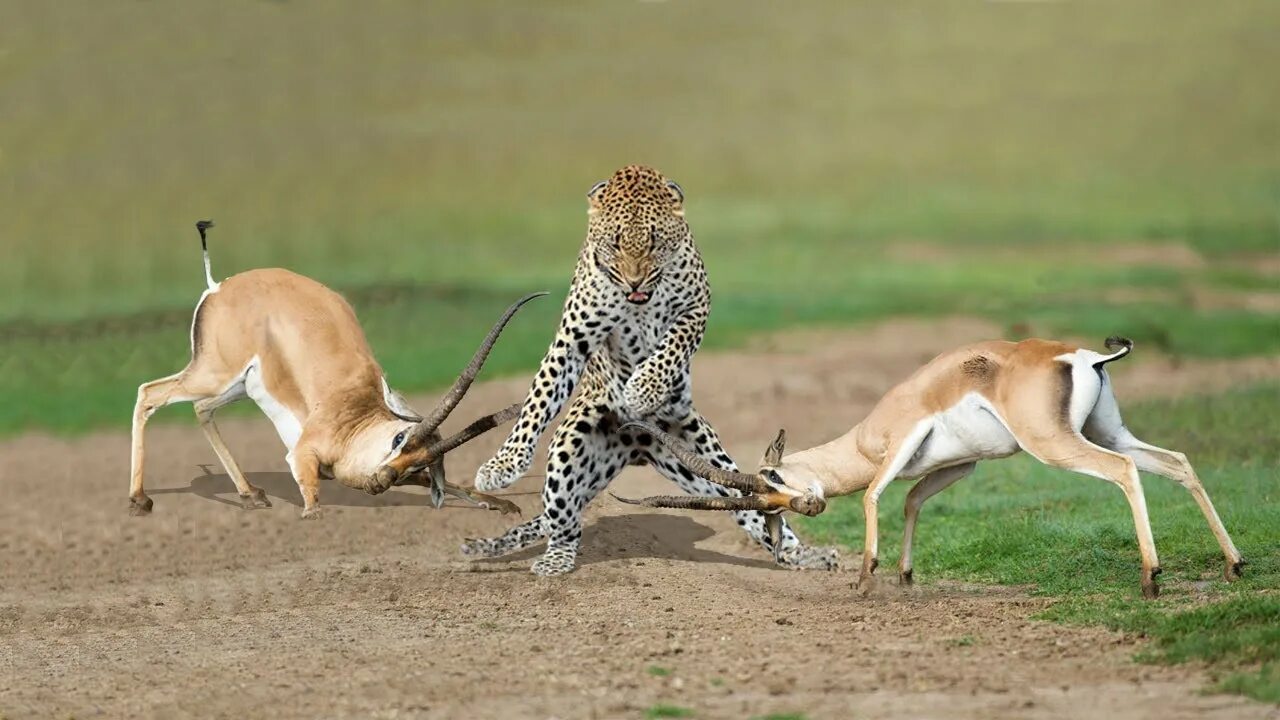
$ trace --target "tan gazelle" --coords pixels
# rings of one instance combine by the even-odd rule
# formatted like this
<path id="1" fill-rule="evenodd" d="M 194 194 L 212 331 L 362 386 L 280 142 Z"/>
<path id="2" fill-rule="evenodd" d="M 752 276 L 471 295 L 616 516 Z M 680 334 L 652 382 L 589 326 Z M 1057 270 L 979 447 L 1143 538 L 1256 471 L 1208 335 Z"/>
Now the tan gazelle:
<path id="1" fill-rule="evenodd" d="M 674 451 L 691 471 L 744 494 L 740 497 L 663 496 L 623 501 L 653 507 L 764 511 L 774 519 L 785 509 L 813 516 L 825 510 L 827 498 L 864 491 L 865 539 L 860 588 L 868 590 L 878 562 L 877 501 L 890 480 L 922 478 L 907 494 L 905 513 L 905 535 L 899 570 L 901 583 L 912 582 L 911 546 L 918 513 L 925 500 L 969 474 L 980 460 L 1004 458 L 1022 449 L 1043 463 L 1114 482 L 1125 494 L 1133 514 L 1142 561 L 1142 591 L 1147 598 L 1157 597 L 1160 570 L 1138 470 L 1145 470 L 1176 481 L 1189 491 L 1201 509 L 1224 554 L 1226 580 L 1238 578 L 1244 563 L 1195 472 L 1183 454 L 1151 445 L 1136 438 L 1123 424 L 1105 365 L 1129 354 L 1133 344 L 1127 338 L 1113 337 L 1106 340 L 1109 356 L 1059 342 L 1037 339 L 981 342 L 943 353 L 887 393 L 860 424 L 830 443 L 782 457 L 786 434 L 779 432 L 756 474 L 732 473 L 713 468 L 650 423 L 632 423 Z"/>
<path id="2" fill-rule="evenodd" d="M 519 403 L 482 418 L 445 440 L 437 430 L 466 393 L 505 325 L 525 302 L 547 293 L 530 294 L 510 306 L 490 331 L 463 372 L 431 413 L 420 417 L 388 384 L 350 305 L 340 295 L 312 279 L 281 269 L 255 269 L 215 282 L 211 274 L 206 235 L 213 222 L 197 222 L 202 244 L 207 286 L 196 307 L 191 329 L 191 361 L 181 372 L 140 385 L 133 417 L 130 502 L 133 515 L 149 514 L 154 502 L 143 491 L 144 431 L 147 419 L 159 408 L 175 402 L 192 402 L 200 425 L 238 491 L 244 507 L 271 506 L 263 490 L 250 485 L 221 438 L 212 416 L 218 408 L 248 396 L 271 420 L 288 451 L 286 458 L 304 500 L 303 518 L 318 516 L 318 482 L 323 476 L 376 495 L 395 485 L 413 484 L 430 486 L 432 503 L 439 508 L 446 493 L 504 513 L 519 510 L 513 503 L 446 483 L 443 454 L 517 415 Z"/>

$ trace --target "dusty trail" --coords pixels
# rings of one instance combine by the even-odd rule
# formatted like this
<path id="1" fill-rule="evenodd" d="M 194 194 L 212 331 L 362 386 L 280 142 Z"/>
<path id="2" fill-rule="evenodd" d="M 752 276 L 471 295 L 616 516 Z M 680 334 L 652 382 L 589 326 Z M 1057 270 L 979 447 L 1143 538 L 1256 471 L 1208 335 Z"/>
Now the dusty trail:
<path id="1" fill-rule="evenodd" d="M 467 562 L 456 551 L 462 537 L 499 534 L 513 519 L 457 506 L 436 513 L 416 490 L 397 490 L 377 499 L 327 482 L 320 491 L 327 515 L 317 522 L 299 521 L 299 499 L 277 440 L 264 419 L 222 421 L 232 451 L 276 507 L 245 512 L 194 422 L 152 425 L 147 477 L 156 512 L 144 520 L 127 516 L 128 438 L 117 431 L 66 442 L 33 435 L 0 445 L 0 712 L 1 717 L 208 717 L 635 718 L 657 702 L 694 708 L 699 718 L 738 718 L 801 710 L 810 718 L 883 717 L 974 717 L 1275 718 L 1276 709 L 1237 698 L 1199 695 L 1204 679 L 1193 669 L 1133 665 L 1134 639 L 1095 629 L 1067 628 L 1027 619 L 1043 602 L 1014 589 L 934 585 L 907 593 L 889 585 L 873 599 L 855 598 L 849 573 L 797 573 L 778 570 L 723 517 L 638 511 L 604 496 L 591 507 L 579 570 L 566 578 L 538 579 L 526 571 L 539 549 L 495 562 Z M 744 352 L 703 355 L 695 367 L 700 405 L 745 465 L 783 424 L 796 447 L 817 442 L 850 425 L 886 387 L 942 348 L 999 333 L 983 322 L 895 322 L 866 331 L 778 335 Z M 1210 379 L 1280 377 L 1280 360 L 1232 364 L 1134 364 L 1119 370 L 1122 397 L 1177 392 Z M 521 397 L 523 379 L 478 385 L 455 417 L 460 419 Z M 496 432 L 450 458 L 452 478 L 464 481 L 501 439 Z M 613 488 L 631 494 L 669 489 L 653 471 L 631 468 Z M 540 478 L 520 482 L 513 497 L 529 514 L 537 512 Z"/>

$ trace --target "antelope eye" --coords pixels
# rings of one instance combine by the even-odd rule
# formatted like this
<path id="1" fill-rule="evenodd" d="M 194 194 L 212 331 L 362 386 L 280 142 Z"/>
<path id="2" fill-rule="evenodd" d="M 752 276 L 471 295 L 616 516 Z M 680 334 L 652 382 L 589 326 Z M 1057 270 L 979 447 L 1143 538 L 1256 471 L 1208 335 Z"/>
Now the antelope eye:
<path id="1" fill-rule="evenodd" d="M 392 450 L 400 447 L 405 440 L 406 436 L 406 431 L 402 431 L 397 434 L 393 440 Z"/>
<path id="2" fill-rule="evenodd" d="M 776 484 L 783 484 L 781 478 L 775 470 L 769 469 L 762 471 L 762 474 L 767 481 Z"/>

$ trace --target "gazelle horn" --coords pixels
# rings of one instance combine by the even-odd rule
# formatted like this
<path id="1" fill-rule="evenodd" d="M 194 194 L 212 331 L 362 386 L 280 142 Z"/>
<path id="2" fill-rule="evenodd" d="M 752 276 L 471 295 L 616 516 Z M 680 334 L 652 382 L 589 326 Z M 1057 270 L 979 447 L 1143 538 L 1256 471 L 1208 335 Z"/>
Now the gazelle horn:
<path id="1" fill-rule="evenodd" d="M 651 423 L 642 421 L 634 421 L 626 424 L 624 428 L 639 429 L 653 436 L 689 470 L 696 475 L 703 477 L 717 484 L 747 493 L 766 493 L 771 491 L 769 485 L 757 475 L 725 470 L 717 468 L 704 458 L 691 451 L 681 442 Z"/>
<path id="2" fill-rule="evenodd" d="M 520 402 L 511 405 L 498 412 L 479 418 L 457 433 L 427 447 L 426 454 L 428 458 L 435 459 L 494 428 L 518 416 L 524 402 Z"/>
<path id="3" fill-rule="evenodd" d="M 509 306 L 492 328 L 473 356 L 471 360 L 450 389 L 440 400 L 436 407 L 428 413 L 413 431 L 411 440 L 421 442 L 427 435 L 436 430 L 456 407 L 463 398 L 480 371 L 489 353 L 508 322 L 524 304 L 535 298 L 547 295 L 547 291 L 527 295 Z"/>
<path id="4" fill-rule="evenodd" d="M 697 510 L 732 511 L 763 511 L 772 509 L 764 497 L 756 495 L 748 495 L 740 497 L 702 496 L 689 495 L 679 496 L 652 496 L 639 499 L 626 498 L 609 493 L 616 499 L 624 503 L 655 508 L 667 508 Z"/>

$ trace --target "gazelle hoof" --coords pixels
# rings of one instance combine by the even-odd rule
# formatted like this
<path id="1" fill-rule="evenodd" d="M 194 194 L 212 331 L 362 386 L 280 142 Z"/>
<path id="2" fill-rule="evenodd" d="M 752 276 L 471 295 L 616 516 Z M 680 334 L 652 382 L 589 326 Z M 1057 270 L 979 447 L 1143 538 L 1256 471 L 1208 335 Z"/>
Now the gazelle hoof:
<path id="1" fill-rule="evenodd" d="M 496 511 L 503 515 L 512 514 L 521 515 L 522 512 L 519 506 L 509 501 L 496 498 L 492 498 L 484 501 L 482 505 L 486 510 Z"/>
<path id="2" fill-rule="evenodd" d="M 243 509 L 268 508 L 273 507 L 264 490 L 256 488 L 250 493 L 240 495 L 241 502 Z"/>
<path id="3" fill-rule="evenodd" d="M 1247 564 L 1246 560 L 1242 558 L 1233 563 L 1228 564 L 1225 571 L 1225 581 L 1230 582 L 1239 579 L 1242 575 L 1243 566 Z"/>
<path id="4" fill-rule="evenodd" d="M 899 577 L 899 584 L 903 586 L 911 586 L 913 583 L 913 569 L 908 569 L 908 570 L 900 572 Z"/>
<path id="5" fill-rule="evenodd" d="M 131 516 L 144 516 L 151 513 L 153 506 L 153 501 L 147 495 L 142 495 L 137 497 L 131 497 L 129 511 Z"/>
<path id="6" fill-rule="evenodd" d="M 1148 573 L 1144 573 L 1142 584 L 1142 590 L 1144 598 L 1148 600 L 1153 600 L 1158 598 L 1160 590 L 1156 578 L 1162 571 L 1160 567 L 1155 567 Z"/>

